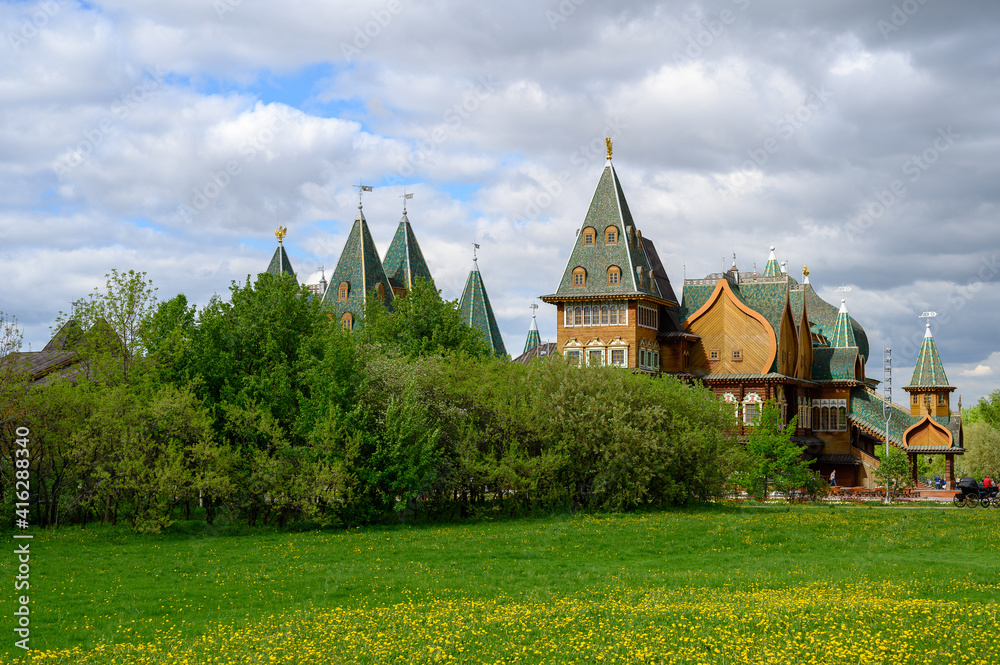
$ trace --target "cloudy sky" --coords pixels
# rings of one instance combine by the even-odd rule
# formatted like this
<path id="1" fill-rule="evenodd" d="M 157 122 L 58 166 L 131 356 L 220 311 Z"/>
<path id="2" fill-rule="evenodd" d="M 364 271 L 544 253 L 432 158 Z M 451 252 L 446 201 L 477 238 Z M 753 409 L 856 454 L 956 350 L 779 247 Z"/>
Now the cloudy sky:
<path id="1" fill-rule="evenodd" d="M 813 285 L 827 300 L 838 303 L 844 286 L 849 309 L 872 338 L 868 375 L 881 378 L 881 346 L 893 344 L 897 386 L 907 384 L 923 331 L 922 311 L 937 311 L 932 328 L 949 377 L 968 405 L 1000 384 L 1000 296 L 996 290 L 1000 236 L 1000 3 L 933 0 L 716 0 L 681 2 L 382 0 L 170 0 L 41 1 L 0 3 L 0 247 L 3 269 L 0 310 L 17 317 L 28 346 L 40 349 L 58 312 L 96 287 L 111 268 L 145 270 L 165 299 L 181 292 L 198 305 L 265 267 L 274 249 L 276 223 L 289 227 L 286 247 L 303 281 L 322 265 L 332 271 L 357 209 L 356 183 L 374 185 L 364 207 L 376 243 L 384 253 L 400 218 L 402 189 L 416 193 L 408 213 L 443 297 L 459 298 L 477 242 L 481 269 L 509 351 L 520 353 L 536 297 L 554 291 L 604 165 L 604 135 L 615 137 L 615 164 L 637 224 L 656 244 L 675 287 L 737 261 L 741 269 L 763 268 L 771 244 L 796 276 L 808 265 Z M 554 307 L 542 304 L 537 321 L 543 338 L 555 338 Z"/>

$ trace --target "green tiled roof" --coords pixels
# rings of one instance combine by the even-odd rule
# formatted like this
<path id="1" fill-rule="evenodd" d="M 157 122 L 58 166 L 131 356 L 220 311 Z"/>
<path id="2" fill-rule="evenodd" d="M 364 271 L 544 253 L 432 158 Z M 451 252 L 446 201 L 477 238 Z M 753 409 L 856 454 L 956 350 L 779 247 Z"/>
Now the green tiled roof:
<path id="1" fill-rule="evenodd" d="M 917 387 L 950 387 L 933 338 L 930 332 L 929 321 L 926 330 L 911 379 L 910 386 Z"/>
<path id="2" fill-rule="evenodd" d="M 280 242 L 273 255 L 266 272 L 276 276 L 284 274 L 295 276 L 295 274 L 287 254 L 282 244 Z"/>
<path id="3" fill-rule="evenodd" d="M 656 281 L 650 279 L 651 265 L 645 253 L 615 171 L 609 159 L 602 174 L 581 230 L 577 235 L 572 252 L 555 296 L 569 296 L 596 295 L 610 291 L 616 294 L 642 294 L 663 298 Z M 619 285 L 608 286 L 607 271 L 610 266 L 616 266 L 622 271 Z M 586 272 L 585 286 L 573 286 L 573 270 L 581 266 Z M 617 228 L 617 243 L 605 244 L 605 231 L 610 225 Z M 585 245 L 582 228 L 591 227 L 595 230 L 594 245 Z"/>
<path id="4" fill-rule="evenodd" d="M 806 304 L 809 319 L 816 331 L 831 337 L 837 330 L 838 316 L 841 316 L 840 343 L 832 346 L 857 347 L 857 351 L 867 359 L 869 349 L 867 337 L 862 327 L 844 311 L 842 317 L 838 309 L 818 296 L 809 283 L 799 285 L 795 279 L 781 272 L 778 265 L 778 273 L 774 277 L 757 273 L 738 273 L 739 283 L 735 282 L 736 276 L 731 272 L 710 275 L 703 280 L 692 280 L 684 285 L 679 317 L 684 321 L 705 304 L 714 291 L 717 280 L 724 277 L 729 280 L 730 287 L 739 300 L 764 317 L 775 331 L 776 341 L 779 336 L 786 291 L 790 287 L 789 299 L 794 323 L 801 320 L 803 300 Z M 847 369 L 825 367 L 820 370 L 819 377 L 837 375 Z M 777 367 L 777 358 L 770 370 L 775 371 Z M 821 356 L 828 361 L 834 356 Z M 814 372 L 818 369 L 814 357 Z M 849 369 L 853 378 L 853 363 Z M 803 331 L 798 331 L 800 340 Z"/>
<path id="5" fill-rule="evenodd" d="M 801 310 L 803 298 L 806 302 L 809 319 L 818 332 L 830 338 L 836 327 L 836 322 L 839 312 L 838 308 L 819 297 L 808 282 L 801 285 L 793 286 L 791 293 L 791 305 L 797 321 L 801 316 Z M 867 361 L 869 357 L 869 343 L 866 333 L 859 323 L 851 317 L 851 328 L 860 354 L 864 356 Z M 795 280 L 791 280 L 794 285 Z"/>
<path id="6" fill-rule="evenodd" d="M 535 317 L 533 315 L 531 326 L 528 333 L 522 355 L 531 349 L 541 344 L 541 341 Z"/>
<path id="7" fill-rule="evenodd" d="M 851 420 L 883 435 L 885 430 L 885 420 L 883 414 L 883 401 L 880 396 L 868 389 L 859 386 L 851 389 L 851 410 L 849 416 Z M 921 420 L 924 416 L 913 416 L 894 402 L 891 407 L 892 415 L 889 425 L 889 440 L 897 446 L 902 447 L 903 435 L 907 429 Z M 963 451 L 960 446 L 961 436 L 961 416 L 931 416 L 932 420 L 950 431 L 953 438 L 953 446 L 947 450 Z M 911 450 L 919 452 L 932 452 L 940 449 L 914 446 Z"/>
<path id="8" fill-rule="evenodd" d="M 412 289 L 414 278 L 421 277 L 433 285 L 431 274 L 418 244 L 405 211 L 383 260 L 383 267 L 390 282 L 395 288 Z"/>
<path id="9" fill-rule="evenodd" d="M 847 381 L 856 380 L 855 369 L 855 364 L 859 355 L 857 347 L 843 348 L 816 347 L 813 351 L 812 380 L 817 381 Z"/>
<path id="10" fill-rule="evenodd" d="M 772 245 L 770 249 L 770 254 L 763 273 L 764 277 L 777 277 L 782 275 L 781 269 L 774 253 L 775 248 Z"/>
<path id="11" fill-rule="evenodd" d="M 481 330 L 496 356 L 506 357 L 507 353 L 491 306 L 487 292 L 476 262 L 474 262 L 460 300 L 460 310 L 464 320 L 469 326 Z"/>
<path id="12" fill-rule="evenodd" d="M 850 317 L 847 312 L 846 301 L 843 300 L 835 322 L 833 332 L 829 339 L 831 346 L 840 348 L 847 347 L 856 347 L 857 345 Z"/>
<path id="13" fill-rule="evenodd" d="M 391 308 L 393 299 L 392 289 L 373 241 L 363 212 L 359 206 L 359 210 L 323 299 L 323 305 L 334 312 L 339 319 L 345 312 L 352 312 L 356 323 L 363 318 L 365 300 L 369 292 L 381 284 L 384 288 L 384 302 L 387 308 Z M 339 300 L 339 285 L 344 281 L 350 285 L 347 300 Z"/>
<path id="14" fill-rule="evenodd" d="M 877 395 L 861 386 L 851 389 L 850 410 L 849 417 L 875 432 L 885 433 L 885 418 L 883 414 L 883 400 Z M 889 440 L 899 447 L 903 447 L 903 433 L 917 420 L 899 406 L 893 403 L 891 407 L 891 417 L 889 423 Z"/>

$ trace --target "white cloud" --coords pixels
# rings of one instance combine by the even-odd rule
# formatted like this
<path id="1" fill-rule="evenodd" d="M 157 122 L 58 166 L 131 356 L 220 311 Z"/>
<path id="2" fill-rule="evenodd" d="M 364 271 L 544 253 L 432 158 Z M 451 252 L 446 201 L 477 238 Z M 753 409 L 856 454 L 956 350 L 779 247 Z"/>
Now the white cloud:
<path id="1" fill-rule="evenodd" d="M 996 114 L 1000 98 L 991 64 L 1000 54 L 996 3 L 925 4 L 919 18 L 885 40 L 875 27 L 887 8 L 859 0 L 831 4 L 659 2 L 584 3 L 551 26 L 544 4 L 521 0 L 500 5 L 404 0 L 388 19 L 386 1 L 241 3 L 221 16 L 205 1 L 104 0 L 87 6 L 67 3 L 20 49 L 0 48 L 0 257 L 8 268 L 0 309 L 16 314 L 34 344 L 44 343 L 54 313 L 98 284 L 110 267 L 146 269 L 167 298 L 180 291 L 199 303 L 268 263 L 276 220 L 291 230 L 285 244 L 300 275 L 324 264 L 329 275 L 357 209 L 356 182 L 377 185 L 364 207 L 377 245 L 385 251 L 401 212 L 396 173 L 416 195 L 409 216 L 443 295 L 458 298 L 471 263 L 471 242 L 481 242 L 480 266 L 510 351 L 521 349 L 534 297 L 554 291 L 599 177 L 607 127 L 616 126 L 615 163 L 637 224 L 656 244 L 678 294 L 683 276 L 702 277 L 735 251 L 741 267 L 762 266 L 772 243 L 793 274 L 809 264 L 816 288 L 835 303 L 841 283 L 853 286 L 847 305 L 870 335 L 876 368 L 882 343 L 891 342 L 903 374 L 912 365 L 923 331 L 916 315 L 926 308 L 940 312 L 932 330 L 949 374 L 967 397 L 991 392 L 991 377 L 977 367 L 997 367 L 1000 300 L 992 248 L 1000 245 Z M 907 189 L 854 238 L 844 231 L 897 180 Z M 0 4 L 3 34 L 20 29 L 26 5 Z M 543 338 L 555 338 L 554 312 L 545 306 L 538 317 Z M 725 7 L 735 18 L 714 36 L 701 34 Z M 945 151 L 929 152 L 946 126 L 961 136 Z M 368 27 L 370 41 L 347 59 L 341 49 Z M 827 101 L 809 104 L 816 90 L 829 90 Z M 934 160 L 912 173 L 913 158 Z M 703 45 L 693 58 L 686 51 L 692 40 Z"/>

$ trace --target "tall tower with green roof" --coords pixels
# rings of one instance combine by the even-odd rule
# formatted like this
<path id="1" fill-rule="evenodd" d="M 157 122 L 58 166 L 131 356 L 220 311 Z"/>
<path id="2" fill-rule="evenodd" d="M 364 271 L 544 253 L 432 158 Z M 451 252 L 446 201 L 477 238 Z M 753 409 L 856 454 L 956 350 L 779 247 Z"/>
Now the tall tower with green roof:
<path id="1" fill-rule="evenodd" d="M 394 297 L 399 297 L 404 295 L 413 288 L 415 278 L 421 278 L 433 285 L 432 277 L 407 216 L 405 201 L 414 195 L 404 194 L 403 214 L 393 238 L 383 260 L 383 266 L 392 288 Z"/>
<path id="2" fill-rule="evenodd" d="M 654 265 L 661 265 L 646 252 L 656 253 L 652 243 L 645 239 L 633 220 L 617 174 L 612 164 L 611 141 L 609 137 L 607 160 L 581 229 L 577 233 L 564 273 L 555 293 L 541 297 L 542 301 L 557 305 L 557 348 L 570 362 L 591 365 L 610 365 L 659 372 L 661 368 L 661 345 L 658 336 L 669 318 L 666 309 L 677 307 L 663 267 L 654 273 Z"/>
<path id="3" fill-rule="evenodd" d="M 374 291 L 387 308 L 391 309 L 394 298 L 392 289 L 367 225 L 359 195 L 358 213 L 330 281 L 322 302 L 340 321 L 344 329 L 352 329 L 363 319 L 366 299 L 369 293 Z"/>
<path id="4" fill-rule="evenodd" d="M 911 415 L 950 416 L 950 393 L 956 389 L 949 384 L 930 329 L 929 319 L 926 325 L 924 336 L 909 385 L 903 388 L 910 396 Z"/>
<path id="5" fill-rule="evenodd" d="M 478 265 L 477 259 L 474 253 L 474 261 L 459 303 L 462 316 L 467 325 L 482 331 L 494 354 L 505 358 L 507 354 Z"/>

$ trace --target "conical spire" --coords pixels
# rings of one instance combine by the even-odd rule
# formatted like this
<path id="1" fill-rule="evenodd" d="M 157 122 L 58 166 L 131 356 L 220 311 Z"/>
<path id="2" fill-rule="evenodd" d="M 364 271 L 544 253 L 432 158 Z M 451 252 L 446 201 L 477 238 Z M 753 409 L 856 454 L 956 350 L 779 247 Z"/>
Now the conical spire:
<path id="1" fill-rule="evenodd" d="M 357 215 L 335 269 L 331 277 L 329 287 L 323 299 L 323 304 L 342 318 L 347 312 L 352 315 L 354 322 L 360 321 L 363 316 L 365 300 L 370 291 L 376 290 L 381 292 L 383 303 L 390 309 L 394 297 L 391 286 L 383 268 L 365 218 L 360 202 Z"/>
<path id="2" fill-rule="evenodd" d="M 295 274 L 287 254 L 283 246 L 283 239 L 287 232 L 287 228 L 279 226 L 274 232 L 278 240 L 278 245 L 266 270 L 267 273 L 278 276 L 286 274 L 294 277 Z"/>
<path id="3" fill-rule="evenodd" d="M 485 286 L 478 268 L 477 261 L 474 255 L 473 267 L 468 277 L 460 302 L 460 310 L 464 320 L 469 326 L 482 331 L 494 354 L 501 357 L 506 357 L 507 353 L 493 312 Z"/>
<path id="4" fill-rule="evenodd" d="M 842 299 L 841 306 L 838 312 L 832 335 L 829 341 L 831 346 L 835 348 L 856 347 L 857 345 L 855 338 L 850 316 L 846 307 L 846 300 Z"/>
<path id="5" fill-rule="evenodd" d="M 925 333 L 912 376 L 909 387 L 950 387 L 932 335 L 930 329 L 930 322 L 927 321 Z"/>
<path id="6" fill-rule="evenodd" d="M 779 277 L 782 273 L 781 267 L 776 259 L 775 250 L 775 246 L 771 245 L 770 248 L 770 253 L 763 274 L 766 277 Z"/>
<path id="7" fill-rule="evenodd" d="M 525 346 L 522 353 L 525 353 L 531 349 L 541 344 L 540 335 L 537 326 L 535 311 L 539 308 L 537 304 L 532 304 L 532 319 L 526 340 Z"/>
<path id="8" fill-rule="evenodd" d="M 663 297 L 652 274 L 650 262 L 643 248 L 642 235 L 634 223 L 619 180 L 610 158 L 610 145 L 608 158 L 583 225 L 578 235 L 558 289 L 557 295 L 614 294 L 637 294 Z"/>
<path id="9" fill-rule="evenodd" d="M 432 277 L 407 216 L 404 198 L 404 210 L 395 235 L 392 240 L 383 260 L 383 266 L 391 285 L 395 292 L 400 293 L 413 289 L 414 278 L 420 277 L 433 285 Z M 412 194 L 407 194 L 406 197 L 412 197 Z"/>

